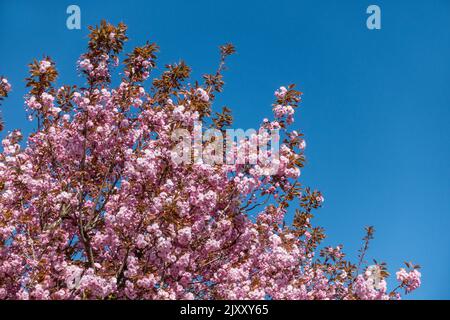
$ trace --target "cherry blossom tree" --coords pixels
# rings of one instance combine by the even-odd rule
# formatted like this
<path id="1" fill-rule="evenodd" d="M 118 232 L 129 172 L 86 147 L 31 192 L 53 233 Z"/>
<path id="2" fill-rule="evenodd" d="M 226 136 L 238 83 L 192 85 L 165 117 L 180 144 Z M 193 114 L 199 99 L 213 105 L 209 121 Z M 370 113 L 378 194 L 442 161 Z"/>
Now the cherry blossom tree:
<path id="1" fill-rule="evenodd" d="M 190 68 L 183 62 L 169 65 L 149 83 L 150 72 L 156 67 L 157 44 L 147 43 L 124 56 L 122 52 L 127 38 L 125 24 L 111 25 L 103 20 L 99 26 L 90 28 L 88 49 L 78 62 L 79 73 L 86 79 L 82 86 L 68 85 L 54 88 L 58 74 L 55 64 L 50 57 L 31 63 L 27 85 L 30 89 L 25 100 L 28 115 L 38 126 L 25 142 L 19 130 L 10 131 L 2 142 L 3 150 L 0 154 L 0 299 L 399 299 L 401 292 L 410 292 L 420 285 L 418 266 L 409 264 L 397 273 L 398 285 L 392 292 L 388 292 L 386 280 L 389 275 L 383 262 L 367 266 L 365 256 L 374 228 L 368 228 L 358 262 L 352 263 L 346 260 L 341 246 L 325 247 L 321 243 L 325 236 L 323 229 L 312 225 L 313 211 L 323 204 L 323 194 L 302 185 L 299 179 L 304 162 L 305 141 L 302 134 L 290 129 L 302 96 L 293 84 L 275 91 L 272 120 L 261 121 L 261 130 L 243 143 L 266 139 L 265 132 L 274 129 L 280 130 L 281 144 L 276 152 L 277 171 L 268 175 L 262 163 L 180 163 L 174 162 L 173 151 L 178 142 L 172 137 L 175 130 L 183 128 L 191 131 L 196 122 L 223 132 L 233 124 L 229 109 L 213 113 L 212 106 L 217 94 L 222 91 L 226 57 L 234 53 L 233 45 L 220 46 L 220 59 L 217 71 L 203 76 L 200 82 L 190 80 Z M 0 77 L 0 98 L 6 97 L 12 89 L 6 78 Z M 293 223 L 285 223 L 287 213 L 294 214 Z M 234 142 L 232 152 L 243 147 Z"/>

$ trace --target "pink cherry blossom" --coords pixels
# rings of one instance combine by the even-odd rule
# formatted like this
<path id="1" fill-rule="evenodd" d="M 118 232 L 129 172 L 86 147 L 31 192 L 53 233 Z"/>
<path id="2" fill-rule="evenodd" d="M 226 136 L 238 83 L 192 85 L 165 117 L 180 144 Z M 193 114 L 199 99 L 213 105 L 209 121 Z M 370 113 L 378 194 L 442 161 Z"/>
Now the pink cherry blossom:
<path id="1" fill-rule="evenodd" d="M 407 292 L 410 292 L 420 287 L 421 283 L 421 273 L 417 270 L 412 270 L 408 272 L 403 268 L 402 268 L 396 273 L 396 277 L 399 282 L 403 285 L 404 285 Z"/>
<path id="2" fill-rule="evenodd" d="M 39 70 L 41 73 L 45 73 L 47 70 L 47 69 L 51 67 L 51 62 L 47 60 L 42 60 L 41 62 L 40 60 L 39 66 Z"/>

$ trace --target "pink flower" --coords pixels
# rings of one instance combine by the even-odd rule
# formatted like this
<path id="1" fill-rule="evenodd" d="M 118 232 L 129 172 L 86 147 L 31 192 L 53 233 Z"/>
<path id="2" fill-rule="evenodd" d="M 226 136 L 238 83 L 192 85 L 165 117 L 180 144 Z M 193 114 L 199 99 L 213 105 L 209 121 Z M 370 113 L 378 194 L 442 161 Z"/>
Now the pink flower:
<path id="1" fill-rule="evenodd" d="M 418 288 L 421 284 L 421 274 L 418 270 L 414 269 L 414 270 L 408 272 L 403 268 L 401 268 L 396 274 L 396 276 L 397 280 L 402 283 L 401 284 L 405 286 L 405 288 L 406 292 L 410 292 Z"/>
<path id="2" fill-rule="evenodd" d="M 209 96 L 207 92 L 205 90 L 201 88 L 197 88 L 196 91 L 197 96 L 199 96 L 201 100 L 202 100 L 206 102 L 210 101 L 209 100 Z"/>
<path id="3" fill-rule="evenodd" d="M 86 59 L 81 60 L 79 63 L 79 65 L 82 70 L 86 70 L 89 71 L 93 70 L 94 66 L 91 64 L 90 60 L 86 58 Z"/>
<path id="4" fill-rule="evenodd" d="M 346 271 L 347 261 L 340 247 L 327 246 L 328 250 L 315 250 L 321 238 L 321 229 L 312 225 L 311 211 L 325 201 L 320 193 L 304 187 L 299 178 L 304 141 L 297 131 L 288 132 L 300 94 L 282 87 L 277 90 L 272 119 L 265 119 L 258 129 L 240 144 L 233 142 L 227 155 L 247 150 L 253 143 L 270 143 L 275 147 L 262 155 L 249 154 L 244 157 L 249 163 L 208 164 L 204 162 L 178 164 L 172 156 L 176 142 L 172 138 L 175 129 L 186 129 L 189 145 L 198 121 L 216 127 L 209 110 L 213 88 L 192 90 L 190 78 L 175 85 L 173 80 L 156 82 L 146 91 L 143 83 L 153 65 L 153 46 L 149 44 L 129 54 L 124 66 L 128 73 L 117 86 L 110 68 L 123 45 L 125 27 L 102 24 L 90 41 L 89 51 L 81 56 L 79 67 L 87 81 L 82 87 L 68 86 L 56 89 L 49 74 L 39 74 L 24 102 L 29 114 L 38 119 L 36 129 L 24 140 L 20 131 L 13 131 L 3 139 L 0 157 L 0 243 L 4 244 L 0 253 L 0 299 L 328 299 L 390 299 L 382 273 L 378 266 L 366 268 L 367 273 L 354 277 Z M 396 276 L 408 293 L 420 285 L 420 272 L 400 270 Z M 286 217 L 289 204 L 303 207 L 295 213 L 293 226 Z M 10 89 L 8 80 L 1 78 L 0 92 L 2 99 Z M 53 65 L 48 59 L 39 63 L 40 73 L 49 72 Z M 268 134 L 273 128 L 278 134 Z"/>
<path id="5" fill-rule="evenodd" d="M 277 90 L 275 91 L 275 95 L 276 97 L 281 99 L 284 98 L 287 92 L 287 89 L 283 86 L 281 87 Z"/>
<path id="6" fill-rule="evenodd" d="M 3 78 L 0 78 L 1 82 L 0 80 L 0 89 L 3 89 L 5 92 L 6 93 L 10 92 L 12 87 L 11 86 L 7 79 L 2 77 Z"/>
<path id="7" fill-rule="evenodd" d="M 187 227 L 184 228 L 179 230 L 178 233 L 178 242 L 183 245 L 187 245 L 191 240 L 192 235 L 191 230 L 191 228 Z"/>
<path id="8" fill-rule="evenodd" d="M 48 69 L 49 68 L 51 67 L 51 62 L 47 60 L 42 60 L 39 65 L 39 70 L 41 73 L 45 73 Z"/>
<path id="9" fill-rule="evenodd" d="M 306 147 L 306 141 L 303 139 L 302 139 L 299 145 L 300 150 L 301 149 L 305 149 Z"/>

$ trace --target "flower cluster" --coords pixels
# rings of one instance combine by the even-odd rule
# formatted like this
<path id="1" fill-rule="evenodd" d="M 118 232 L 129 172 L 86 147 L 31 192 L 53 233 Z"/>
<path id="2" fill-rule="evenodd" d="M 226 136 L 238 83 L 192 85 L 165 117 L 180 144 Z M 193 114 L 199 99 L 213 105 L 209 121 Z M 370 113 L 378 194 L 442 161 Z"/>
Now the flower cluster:
<path id="1" fill-rule="evenodd" d="M 88 74 L 91 78 L 95 78 L 102 79 L 109 76 L 109 69 L 108 62 L 109 58 L 107 54 L 103 54 L 99 56 L 98 56 L 96 60 L 95 65 L 91 63 L 90 59 L 83 55 L 78 63 L 80 70 Z"/>
<path id="2" fill-rule="evenodd" d="M 421 274 L 418 270 L 414 269 L 408 272 L 403 268 L 402 268 L 396 273 L 396 277 L 399 282 L 405 287 L 406 292 L 410 292 L 420 287 L 421 283 Z"/>
<path id="3" fill-rule="evenodd" d="M 11 91 L 12 87 L 11 85 L 6 78 L 2 77 L 0 77 L 0 104 L 2 100 L 2 99 L 8 96 L 8 93 Z M 4 130 L 3 129 L 3 121 L 0 113 L 0 131 Z"/>
<path id="4" fill-rule="evenodd" d="M 52 65 L 51 62 L 45 59 L 43 60 L 39 63 L 39 70 L 41 73 L 45 73 Z"/>
<path id="5" fill-rule="evenodd" d="M 277 171 L 268 173 L 263 160 L 212 165 L 201 162 L 182 164 L 175 162 L 171 156 L 176 143 L 171 134 L 181 127 L 192 130 L 197 121 L 222 129 L 231 122 L 226 110 L 213 119 L 211 110 L 215 95 L 221 90 L 223 62 L 235 50 L 229 45 L 221 47 L 221 67 L 216 75 L 204 77 L 206 83 L 187 81 L 190 70 L 184 63 L 170 65 L 147 89 L 145 81 L 154 65 L 156 46 L 152 44 L 137 48 L 123 60 L 123 77 L 115 88 L 110 82 L 126 37 L 124 24 L 114 26 L 103 21 L 99 27 L 91 28 L 89 48 L 79 61 L 79 68 L 87 83 L 80 87 L 65 86 L 55 89 L 54 82 L 57 74 L 54 63 L 48 58 L 31 64 L 26 103 L 29 112 L 38 122 L 37 130 L 27 138 L 26 147 L 21 147 L 22 134 L 13 130 L 2 142 L 3 150 L 0 155 L 0 299 L 362 299 L 385 299 L 398 296 L 387 294 L 383 269 L 369 268 L 361 275 L 355 265 L 346 260 L 342 246 L 328 247 L 316 256 L 316 251 L 324 237 L 323 229 L 312 225 L 313 211 L 323 204 L 322 193 L 303 186 L 299 180 L 306 145 L 301 133 L 287 130 L 302 95 L 292 86 L 282 87 L 275 93 L 274 120 L 264 120 L 259 132 L 234 149 L 248 148 L 252 140 L 266 140 L 266 130 L 280 130 L 283 138 L 279 148 L 267 156 L 268 162 L 276 152 Z M 420 285 L 420 273 L 401 271 L 396 275 L 407 293 Z M 284 223 L 289 206 L 299 202 L 292 225 Z M 11 88 L 2 77 L 0 87 L 3 97 Z"/>

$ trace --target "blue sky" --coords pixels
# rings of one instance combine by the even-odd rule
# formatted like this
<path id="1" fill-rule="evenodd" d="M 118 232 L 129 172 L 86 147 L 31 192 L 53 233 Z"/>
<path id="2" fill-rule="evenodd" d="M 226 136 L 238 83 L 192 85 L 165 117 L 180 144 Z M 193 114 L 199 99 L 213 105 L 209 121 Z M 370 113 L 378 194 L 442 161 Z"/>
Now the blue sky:
<path id="1" fill-rule="evenodd" d="M 326 227 L 328 244 L 342 244 L 349 255 L 355 258 L 365 225 L 374 225 L 377 231 L 369 253 L 371 257 L 386 261 L 393 274 L 407 259 L 422 265 L 423 286 L 408 298 L 419 299 L 450 299 L 450 196 L 450 126 L 450 2 L 445 0 L 413 1 L 350 0 L 346 1 L 321 0 L 299 1 L 228 1 L 219 5 L 216 1 L 10 1 L 0 0 L 0 73 L 8 77 L 14 90 L 1 107 L 7 129 L 22 128 L 28 133 L 33 127 L 26 119 L 23 102 L 27 64 L 34 59 L 49 55 L 56 61 L 62 83 L 80 83 L 74 64 L 86 47 L 88 26 L 105 19 L 115 23 L 123 20 L 129 27 L 128 50 L 149 40 L 160 44 L 159 66 L 183 59 L 194 69 L 194 77 L 216 69 L 217 46 L 226 42 L 235 43 L 238 53 L 230 59 L 225 89 L 216 106 L 227 105 L 233 109 L 236 127 L 245 128 L 256 127 L 264 117 L 270 116 L 273 91 L 282 84 L 297 83 L 304 96 L 294 127 L 306 134 L 308 146 L 306 152 L 308 163 L 302 174 L 304 184 L 323 190 L 326 201 L 317 214 L 315 223 Z M 366 8 L 371 4 L 380 5 L 382 15 L 382 29 L 369 31 L 366 27 Z M 81 7 L 82 30 L 66 29 L 66 7 L 75 3 Z"/>

